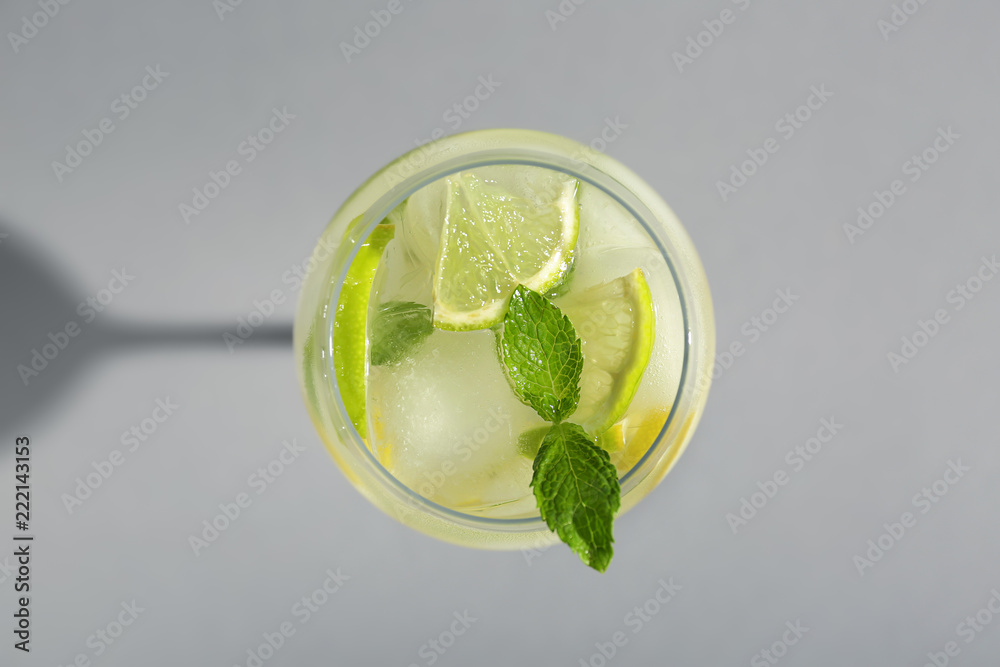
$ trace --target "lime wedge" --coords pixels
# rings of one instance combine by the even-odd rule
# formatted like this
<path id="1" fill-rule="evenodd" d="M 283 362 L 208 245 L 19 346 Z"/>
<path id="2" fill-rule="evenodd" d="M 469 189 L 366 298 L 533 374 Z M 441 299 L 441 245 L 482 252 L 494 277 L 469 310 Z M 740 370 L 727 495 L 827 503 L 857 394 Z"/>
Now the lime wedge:
<path id="1" fill-rule="evenodd" d="M 395 225 L 383 223 L 377 226 L 362 244 L 345 277 L 335 313 L 333 336 L 333 359 L 337 383 L 348 415 L 361 437 L 365 438 L 367 434 L 365 409 L 367 396 L 367 323 L 370 297 L 374 278 L 385 247 L 394 236 Z"/>
<path id="2" fill-rule="evenodd" d="M 577 410 L 569 419 L 580 424 L 590 435 L 599 436 L 621 419 L 635 395 L 650 357 L 654 340 L 654 311 L 650 291 L 642 271 L 638 268 L 626 276 L 580 291 L 571 293 L 557 300 L 557 306 L 568 316 L 583 344 L 584 365 L 581 377 L 581 395 Z"/>
<path id="3" fill-rule="evenodd" d="M 573 251 L 579 232 L 577 193 L 578 181 L 558 171 L 533 167 L 503 165 L 481 168 L 447 177 L 444 193 L 444 218 L 433 281 L 434 325 L 442 329 L 461 331 L 489 328 L 502 320 L 510 296 L 518 283 L 543 294 L 560 284 L 572 265 Z"/>

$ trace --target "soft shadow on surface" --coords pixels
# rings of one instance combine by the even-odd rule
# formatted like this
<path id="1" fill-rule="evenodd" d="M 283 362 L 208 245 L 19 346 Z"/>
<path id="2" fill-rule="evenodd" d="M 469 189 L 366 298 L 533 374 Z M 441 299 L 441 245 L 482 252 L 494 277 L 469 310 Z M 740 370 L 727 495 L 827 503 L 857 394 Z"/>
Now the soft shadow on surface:
<path id="1" fill-rule="evenodd" d="M 222 335 L 227 332 L 233 335 L 234 325 L 148 325 L 127 323 L 117 324 L 100 331 L 100 339 L 97 345 L 104 351 L 110 351 L 147 347 L 174 348 L 179 349 L 202 348 L 228 351 Z M 249 346 L 292 346 L 293 328 L 291 324 L 283 325 L 262 325 L 253 330 L 252 336 L 239 345 L 239 349 Z"/>
<path id="2" fill-rule="evenodd" d="M 134 353 L 146 348 L 186 351 L 203 350 L 229 354 L 222 333 L 233 332 L 234 324 L 156 324 L 115 321 L 109 313 L 99 313 L 90 323 L 76 310 L 86 297 L 75 289 L 73 282 L 56 263 L 42 255 L 26 238 L 26 234 L 0 220 L 0 434 L 14 433 L 22 424 L 45 413 L 46 408 L 80 376 L 83 367 L 120 352 Z M 240 347 L 292 347 L 292 324 L 262 325 Z"/>

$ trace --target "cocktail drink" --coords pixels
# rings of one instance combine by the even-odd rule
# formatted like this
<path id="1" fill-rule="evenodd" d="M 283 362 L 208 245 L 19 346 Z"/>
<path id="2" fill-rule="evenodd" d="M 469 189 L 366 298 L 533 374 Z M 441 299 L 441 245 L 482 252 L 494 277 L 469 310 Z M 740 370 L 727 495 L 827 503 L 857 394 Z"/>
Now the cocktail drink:
<path id="1" fill-rule="evenodd" d="M 714 347 L 714 328 L 707 282 L 691 242 L 666 204 L 634 174 L 609 157 L 570 140 L 534 131 L 492 130 L 458 135 L 422 146 L 387 166 L 361 186 L 335 215 L 319 245 L 300 300 L 295 329 L 296 360 L 308 410 L 327 447 L 350 480 L 371 501 L 406 524 L 448 541 L 484 548 L 535 548 L 562 538 L 590 565 L 603 571 L 611 558 L 611 520 L 646 495 L 666 474 L 688 442 L 707 399 Z"/>

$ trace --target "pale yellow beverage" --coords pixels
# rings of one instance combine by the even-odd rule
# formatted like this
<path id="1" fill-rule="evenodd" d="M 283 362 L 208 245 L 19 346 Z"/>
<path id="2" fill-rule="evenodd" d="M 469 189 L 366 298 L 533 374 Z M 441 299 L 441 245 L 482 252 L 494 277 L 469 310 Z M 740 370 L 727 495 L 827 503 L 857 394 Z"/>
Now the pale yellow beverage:
<path id="1" fill-rule="evenodd" d="M 498 353 L 498 336 L 511 288 L 521 283 L 544 295 L 568 317 L 582 342 L 584 359 L 579 404 L 569 420 L 579 424 L 609 455 L 619 477 L 624 512 L 661 481 L 690 438 L 706 401 L 714 346 L 714 331 L 708 287 L 695 251 L 673 213 L 645 183 L 614 160 L 564 138 L 530 131 L 494 130 L 454 136 L 418 149 L 386 167 L 358 189 L 333 219 L 317 252 L 333 242 L 338 249 L 309 274 L 300 302 L 295 331 L 297 362 L 308 409 L 329 450 L 356 487 L 374 503 L 406 524 L 446 540 L 484 548 L 532 548 L 557 540 L 542 521 L 531 489 L 532 457 L 549 423 L 516 396 Z"/>

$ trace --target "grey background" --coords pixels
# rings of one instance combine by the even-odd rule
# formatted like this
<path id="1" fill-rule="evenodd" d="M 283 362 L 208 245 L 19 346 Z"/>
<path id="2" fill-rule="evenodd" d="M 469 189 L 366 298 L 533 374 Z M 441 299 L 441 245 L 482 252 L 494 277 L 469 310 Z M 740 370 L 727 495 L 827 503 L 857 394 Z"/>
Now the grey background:
<path id="1" fill-rule="evenodd" d="M 967 643 L 956 626 L 985 606 L 1000 583 L 996 427 L 1000 280 L 989 283 L 960 311 L 947 295 L 1000 249 L 995 200 L 1000 140 L 997 118 L 1000 8 L 992 1 L 929 2 L 885 40 L 877 24 L 893 12 L 893 2 L 670 2 L 584 2 L 553 30 L 547 16 L 559 3 L 401 0 L 403 9 L 349 64 L 339 47 L 388 3 L 244 2 L 220 17 L 212 2 L 70 2 L 15 53 L 7 35 L 40 8 L 29 0 L 7 0 L 0 9 L 0 156 L 3 365 L 0 566 L 13 534 L 13 438 L 28 433 L 33 441 L 33 636 L 30 656 L 11 648 L 12 577 L 0 569 L 1 664 L 68 665 L 81 653 L 100 666 L 247 665 L 247 651 L 288 620 L 297 631 L 265 665 L 429 665 L 423 644 L 449 630 L 455 612 L 477 619 L 435 663 L 439 665 L 601 664 L 595 645 L 623 630 L 627 640 L 608 664 L 749 665 L 795 621 L 810 629 L 779 661 L 788 665 L 922 665 L 951 640 L 961 649 L 950 665 L 992 666 L 1000 649 L 1000 617 Z M 350 486 L 321 446 L 301 403 L 286 338 L 296 294 L 281 276 L 308 255 L 329 216 L 367 175 L 434 132 L 511 126 L 547 130 L 590 143 L 615 118 L 628 127 L 605 149 L 647 179 L 674 208 L 697 244 L 713 289 L 720 351 L 739 340 L 746 350 L 716 381 L 701 425 L 681 462 L 656 491 L 616 524 L 616 558 L 605 576 L 587 570 L 562 546 L 540 553 L 483 553 L 443 544 L 400 525 L 371 506 Z M 16 369 L 121 268 L 137 277 L 26 389 Z M 293 438 L 306 450 L 198 557 L 187 540 Z M 190 225 L 177 210 L 269 120 L 275 106 L 296 118 Z M 121 445 L 119 437 L 167 396 L 181 407 L 79 507 L 68 513 L 61 497 Z M 220 337 L 274 289 L 287 298 L 262 331 L 231 354 Z M 769 137 L 779 139 L 780 150 L 725 203 L 715 185 Z M 60 183 L 50 164 L 107 116 L 116 129 Z M 908 189 L 875 225 L 850 244 L 843 228 L 896 178 Z M 780 469 L 790 473 L 789 483 L 735 535 L 726 517 Z M 951 319 L 911 362 L 894 372 L 886 358 L 942 307 Z M 726 8 L 736 20 L 680 73 L 672 56 Z M 907 510 L 917 521 L 878 563 L 860 573 L 854 560 Z M 915 184 L 902 174 L 903 163 L 932 144 L 940 126 L 961 137 Z M 814 84 L 834 94 L 791 139 L 782 139 L 774 123 L 806 101 Z M 831 416 L 845 427 L 799 472 L 784 460 Z M 306 624 L 290 610 L 338 568 L 350 578 Z M 110 106 L 157 64 L 170 75 L 122 121 Z M 86 642 L 134 599 L 145 610 L 100 657 Z M 911 500 L 958 459 L 970 469 L 926 515 Z M 635 634 L 625 617 L 672 577 L 682 590 Z M 480 75 L 501 84 L 457 129 L 443 114 L 475 90 Z M 754 342 L 746 333 L 783 288 L 799 301 Z"/>

